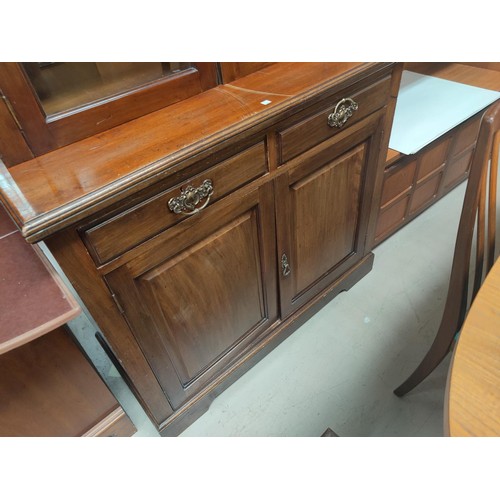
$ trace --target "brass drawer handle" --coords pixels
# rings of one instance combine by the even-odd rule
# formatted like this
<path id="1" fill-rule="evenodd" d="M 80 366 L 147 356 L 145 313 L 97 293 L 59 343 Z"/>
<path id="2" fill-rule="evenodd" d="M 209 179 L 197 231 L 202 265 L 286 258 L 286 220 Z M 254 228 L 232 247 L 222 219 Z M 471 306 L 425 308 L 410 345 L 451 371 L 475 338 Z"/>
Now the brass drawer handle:
<path id="1" fill-rule="evenodd" d="M 331 127 L 341 128 L 353 114 L 358 108 L 358 104 L 354 100 L 350 98 L 344 98 L 337 103 L 334 110 L 328 117 L 328 125 Z"/>
<path id="2" fill-rule="evenodd" d="M 168 202 L 169 209 L 176 214 L 192 215 L 197 213 L 207 206 L 214 191 L 212 181 L 207 178 L 197 189 L 189 185 L 185 189 L 181 190 L 181 195 L 178 197 L 171 198 Z M 207 200 L 200 206 L 196 206 L 205 198 Z"/>

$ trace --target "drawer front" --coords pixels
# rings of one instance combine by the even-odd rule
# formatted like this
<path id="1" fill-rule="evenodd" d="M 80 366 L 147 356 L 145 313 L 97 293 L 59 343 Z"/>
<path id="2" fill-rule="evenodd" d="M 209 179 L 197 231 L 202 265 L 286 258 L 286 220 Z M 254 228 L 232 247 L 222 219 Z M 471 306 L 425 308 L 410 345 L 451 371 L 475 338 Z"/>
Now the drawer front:
<path id="1" fill-rule="evenodd" d="M 472 149 L 455 158 L 448 164 L 443 183 L 443 186 L 446 191 L 450 189 L 463 180 L 467 177 L 470 165 L 472 158 L 473 151 Z"/>
<path id="2" fill-rule="evenodd" d="M 410 195 L 408 194 L 403 198 L 390 206 L 384 210 L 380 212 L 378 219 L 375 240 L 377 244 L 388 234 L 394 230 L 404 222 L 407 211 Z"/>
<path id="3" fill-rule="evenodd" d="M 295 124 L 278 132 L 278 137 L 280 157 L 280 162 L 283 163 L 293 158 L 321 142 L 331 137 L 348 126 L 357 122 L 383 106 L 387 103 L 390 97 L 390 76 L 366 88 L 354 92 L 348 89 L 330 98 L 324 108 L 315 114 L 309 116 Z M 351 101 L 344 102 L 344 106 L 351 108 L 352 115 L 348 117 L 344 125 L 337 127 L 328 125 L 328 119 L 342 99 L 352 99 L 357 106 L 353 106 Z M 342 105 L 336 110 L 339 114 Z"/>
<path id="4" fill-rule="evenodd" d="M 419 168 L 417 176 L 417 184 L 425 181 L 440 169 L 444 167 L 451 138 L 439 142 L 433 147 L 424 153 L 421 157 L 419 163 Z"/>
<path id="5" fill-rule="evenodd" d="M 201 197 L 196 207 L 200 208 L 207 202 L 211 204 L 231 192 L 268 172 L 265 143 L 260 142 L 255 145 L 189 179 L 185 182 L 167 190 L 144 202 L 100 224 L 85 231 L 83 235 L 84 240 L 96 263 L 103 264 L 190 216 L 184 212 L 190 209 L 177 203 L 180 213 L 176 213 L 169 206 L 169 201 L 173 199 L 179 199 L 188 186 L 194 188 Z M 208 196 L 206 180 L 211 182 L 213 192 Z"/>
<path id="6" fill-rule="evenodd" d="M 475 117 L 470 120 L 465 124 L 464 124 L 456 135 L 453 144 L 450 154 L 450 157 L 453 157 L 463 152 L 474 145 L 479 129 L 480 124 L 480 120 L 482 113 Z"/>
<path id="7" fill-rule="evenodd" d="M 387 171 L 384 181 L 381 203 L 381 208 L 383 209 L 396 199 L 411 190 L 413 183 L 417 160 L 415 160 L 403 166 L 399 164 L 392 166 L 389 173 Z"/>
<path id="8" fill-rule="evenodd" d="M 434 199 L 436 198 L 442 175 L 442 172 L 440 172 L 428 180 L 417 187 L 414 192 L 412 198 L 410 208 L 410 215 L 412 215 L 426 206 Z"/>

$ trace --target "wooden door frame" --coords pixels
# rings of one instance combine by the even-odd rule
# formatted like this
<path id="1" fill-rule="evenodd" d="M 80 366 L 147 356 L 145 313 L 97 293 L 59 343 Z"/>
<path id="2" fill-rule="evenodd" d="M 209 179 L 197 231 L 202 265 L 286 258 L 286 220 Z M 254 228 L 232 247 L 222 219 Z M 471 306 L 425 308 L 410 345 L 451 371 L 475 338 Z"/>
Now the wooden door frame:
<path id="1" fill-rule="evenodd" d="M 46 115 L 25 72 L 19 62 L 0 63 L 0 89 L 7 99 L 34 155 L 38 156 L 58 148 L 98 133 L 202 92 L 217 85 L 216 63 L 193 63 L 195 67 L 180 72 L 165 79 L 156 81 L 126 92 L 118 96 L 113 96 L 73 111 L 56 115 L 50 117 Z"/>
<path id="2" fill-rule="evenodd" d="M 143 246 L 142 251 L 125 263 L 104 276 L 106 283 L 118 302 L 138 344 L 148 359 L 152 370 L 166 395 L 172 408 L 178 409 L 189 399 L 196 396 L 215 377 L 223 376 L 225 370 L 236 362 L 249 349 L 264 336 L 278 319 L 278 305 L 275 260 L 274 194 L 272 181 L 246 192 L 243 196 L 231 195 L 196 216 L 186 219 L 175 226 L 164 231 Z M 212 230 L 221 231 L 248 212 L 256 209 L 254 215 L 257 232 L 255 242 L 259 251 L 259 283 L 261 296 L 262 320 L 246 332 L 230 350 L 223 355 L 228 366 L 221 366 L 218 359 L 185 385 L 176 369 L 171 353 L 161 338 L 161 331 L 150 313 L 151 309 L 139 298 L 143 296 L 133 282 L 136 278 L 169 261 L 183 254 L 191 248 L 210 238 Z M 164 350 L 165 357 L 156 359 L 161 348 Z M 171 364 L 165 362 L 166 356 L 171 358 Z M 182 238 L 190 234 L 194 235 L 190 239 Z M 155 337 L 151 336 L 151 332 L 156 332 Z"/>
<path id="3" fill-rule="evenodd" d="M 280 202 L 276 207 L 278 254 L 278 261 L 285 253 L 292 270 L 298 265 L 294 251 L 293 239 L 295 231 L 290 202 L 290 186 L 304 177 L 320 169 L 333 158 L 343 155 L 351 149 L 364 142 L 368 141 L 368 146 L 364 163 L 360 188 L 362 193 L 360 197 L 359 215 L 354 245 L 355 251 L 348 256 L 326 274 L 301 293 L 295 295 L 293 287 L 293 275 L 284 276 L 281 268 L 279 273 L 280 303 L 282 320 L 295 312 L 312 299 L 316 294 L 329 287 L 332 282 L 351 268 L 366 255 L 369 249 L 365 240 L 358 237 L 367 232 L 370 215 L 370 206 L 373 193 L 372 185 L 378 173 L 376 168 L 366 168 L 371 164 L 375 165 L 379 154 L 378 148 L 383 130 L 383 120 L 385 116 L 385 107 L 353 125 L 348 129 L 315 147 L 289 162 L 290 168 L 275 180 L 276 200 Z M 299 178 L 294 172 L 301 173 Z M 319 160 L 318 165 L 314 163 Z"/>

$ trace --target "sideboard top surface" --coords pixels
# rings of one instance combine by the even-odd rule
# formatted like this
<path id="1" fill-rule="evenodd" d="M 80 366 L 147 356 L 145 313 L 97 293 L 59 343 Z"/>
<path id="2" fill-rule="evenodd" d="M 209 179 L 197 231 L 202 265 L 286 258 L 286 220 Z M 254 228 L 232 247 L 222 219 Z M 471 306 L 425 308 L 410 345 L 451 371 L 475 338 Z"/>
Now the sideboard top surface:
<path id="1" fill-rule="evenodd" d="M 391 63 L 277 63 L 228 84 L 219 86 L 196 96 L 91 137 L 30 160 L 8 169 L 0 163 L 0 196 L 28 242 L 36 242 L 140 190 L 183 167 L 183 163 L 210 152 L 234 136 L 255 133 L 282 117 L 290 110 L 296 110 L 311 97 L 327 95 L 388 68 Z"/>

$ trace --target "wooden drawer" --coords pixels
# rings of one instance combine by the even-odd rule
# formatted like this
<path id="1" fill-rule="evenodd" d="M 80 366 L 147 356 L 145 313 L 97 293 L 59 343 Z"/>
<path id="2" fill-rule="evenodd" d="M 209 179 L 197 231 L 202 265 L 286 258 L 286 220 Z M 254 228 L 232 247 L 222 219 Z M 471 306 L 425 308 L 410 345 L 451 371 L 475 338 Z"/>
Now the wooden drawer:
<path id="1" fill-rule="evenodd" d="M 284 163 L 321 142 L 331 137 L 348 126 L 357 122 L 383 106 L 387 103 L 390 96 L 390 76 L 358 91 L 348 89 L 328 99 L 323 108 L 315 114 L 306 116 L 298 122 L 279 131 L 278 135 L 280 163 Z M 344 127 L 332 127 L 328 125 L 328 116 L 334 111 L 335 105 L 344 98 L 351 98 L 357 103 L 358 108 L 348 120 Z"/>
<path id="2" fill-rule="evenodd" d="M 452 159 L 449 163 L 444 177 L 443 186 L 446 191 L 450 190 L 453 187 L 467 177 L 470 164 L 472 159 L 473 149 L 469 149 L 469 150 L 465 152 L 457 157 Z"/>
<path id="3" fill-rule="evenodd" d="M 386 209 L 380 212 L 377 224 L 375 242 L 377 243 L 387 235 L 398 227 L 404 222 L 407 211 L 410 195 L 406 195 L 405 197 L 390 206 Z"/>
<path id="4" fill-rule="evenodd" d="M 442 172 L 440 172 L 433 176 L 428 180 L 417 187 L 414 192 L 412 198 L 410 208 L 410 216 L 424 207 L 432 201 L 437 195 L 440 182 L 442 176 Z"/>
<path id="5" fill-rule="evenodd" d="M 399 164 L 395 165 L 387 172 L 385 177 L 381 202 L 381 208 L 383 209 L 404 193 L 409 191 L 412 187 L 417 161 L 415 160 L 405 165 L 401 165 Z"/>
<path id="6" fill-rule="evenodd" d="M 419 167 L 417 177 L 417 184 L 424 182 L 441 168 L 444 168 L 447 156 L 447 154 L 451 138 L 442 141 L 438 141 L 436 145 L 421 155 L 419 162 Z"/>
<path id="7" fill-rule="evenodd" d="M 467 123 L 462 126 L 456 135 L 450 153 L 450 157 L 453 157 L 461 153 L 475 144 L 476 139 L 479 129 L 480 123 L 480 119 L 483 113 L 478 113 L 475 117 L 471 118 Z"/>
<path id="8" fill-rule="evenodd" d="M 181 184 L 177 185 L 130 209 L 83 232 L 83 238 L 96 263 L 103 264 L 170 227 L 185 219 L 188 215 L 174 213 L 168 206 L 169 200 L 180 196 L 181 190 L 189 186 L 197 188 L 207 179 L 212 182 L 213 190 L 210 200 L 210 204 L 258 177 L 264 175 L 268 170 L 265 143 L 260 142 L 243 151 L 189 179 Z M 203 199 L 198 206 L 204 204 Z"/>

